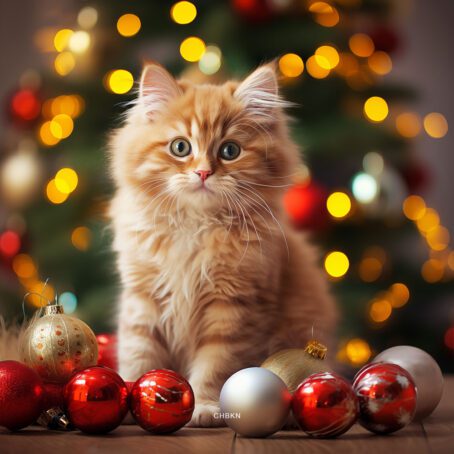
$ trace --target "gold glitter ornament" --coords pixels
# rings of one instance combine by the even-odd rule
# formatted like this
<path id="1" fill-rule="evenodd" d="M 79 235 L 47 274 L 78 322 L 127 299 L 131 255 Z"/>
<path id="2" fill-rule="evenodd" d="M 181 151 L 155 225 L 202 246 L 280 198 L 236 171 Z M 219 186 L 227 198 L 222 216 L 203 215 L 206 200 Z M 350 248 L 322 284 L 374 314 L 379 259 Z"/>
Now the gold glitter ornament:
<path id="1" fill-rule="evenodd" d="M 65 314 L 62 306 L 55 302 L 54 304 L 50 303 L 45 307 L 43 316 L 33 321 L 26 331 L 22 340 L 20 349 L 23 362 L 35 370 L 45 382 L 54 383 L 65 383 L 73 373 L 84 369 L 88 367 L 96 365 L 98 356 L 98 348 L 96 338 L 92 330 L 83 321 Z"/>

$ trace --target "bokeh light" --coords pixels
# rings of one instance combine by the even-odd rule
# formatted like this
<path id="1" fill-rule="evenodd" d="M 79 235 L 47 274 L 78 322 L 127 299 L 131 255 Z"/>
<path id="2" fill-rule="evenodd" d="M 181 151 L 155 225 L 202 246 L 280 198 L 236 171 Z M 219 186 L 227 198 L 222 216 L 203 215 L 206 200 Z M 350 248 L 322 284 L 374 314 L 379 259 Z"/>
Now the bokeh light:
<path id="1" fill-rule="evenodd" d="M 356 366 L 360 366 L 366 363 L 370 358 L 372 353 L 369 345 L 364 339 L 354 338 L 347 342 L 345 347 L 346 355 L 350 363 Z"/>
<path id="2" fill-rule="evenodd" d="M 386 299 L 382 298 L 383 299 L 378 299 L 373 301 L 370 306 L 369 311 L 369 315 L 371 320 L 376 323 L 382 323 L 390 317 L 392 313 L 392 306 L 390 302 Z"/>
<path id="3" fill-rule="evenodd" d="M 192 62 L 196 62 L 200 60 L 203 55 L 205 51 L 205 45 L 204 41 L 197 37 L 192 36 L 187 38 L 181 43 L 180 48 L 180 53 L 183 58 L 187 61 Z"/>
<path id="4" fill-rule="evenodd" d="M 68 197 L 68 193 L 64 193 L 59 190 L 56 185 L 54 179 L 53 179 L 48 182 L 48 183 L 46 187 L 46 194 L 49 201 L 54 204 L 60 204 L 66 201 Z"/>
<path id="5" fill-rule="evenodd" d="M 20 279 L 31 279 L 37 275 L 37 268 L 33 260 L 29 255 L 25 254 L 19 254 L 13 258 L 12 266 L 13 270 Z"/>
<path id="6" fill-rule="evenodd" d="M 83 112 L 85 107 L 85 103 L 82 97 L 78 95 L 62 95 L 55 98 L 51 99 L 43 105 L 43 114 L 47 117 L 54 117 L 60 114 L 66 114 L 72 118 L 76 118 Z"/>
<path id="7" fill-rule="evenodd" d="M 380 122 L 384 120 L 388 115 L 389 111 L 387 102 L 383 98 L 376 96 L 374 96 L 367 99 L 364 105 L 364 113 L 368 119 L 374 122 Z"/>
<path id="8" fill-rule="evenodd" d="M 363 167 L 366 172 L 370 174 L 375 176 L 379 176 L 383 172 L 385 163 L 383 157 L 380 153 L 371 151 L 367 153 L 363 158 Z"/>
<path id="9" fill-rule="evenodd" d="M 361 260 L 359 266 L 358 273 L 361 279 L 365 282 L 373 282 L 377 280 L 381 276 L 383 268 L 383 264 L 378 258 L 374 257 L 366 257 Z"/>
<path id="10" fill-rule="evenodd" d="M 392 61 L 390 57 L 386 52 L 382 51 L 378 51 L 370 55 L 368 59 L 368 65 L 371 70 L 375 73 L 379 75 L 385 75 L 389 73 L 392 69 Z"/>
<path id="11" fill-rule="evenodd" d="M 389 297 L 390 295 L 390 301 L 393 308 L 399 308 L 405 305 L 409 300 L 410 296 L 410 292 L 408 288 L 405 284 L 401 283 L 394 283 L 390 288 Z"/>
<path id="12" fill-rule="evenodd" d="M 348 215 L 351 209 L 351 202 L 350 198 L 346 193 L 342 192 L 334 192 L 328 197 L 327 202 L 327 209 L 330 214 L 335 218 L 343 218 Z"/>
<path id="13" fill-rule="evenodd" d="M 82 28 L 89 29 L 93 28 L 96 24 L 98 20 L 98 13 L 96 9 L 90 6 L 86 6 L 79 11 L 77 18 L 78 23 Z"/>
<path id="14" fill-rule="evenodd" d="M 172 20 L 178 24 L 184 25 L 191 23 L 195 19 L 197 15 L 197 10 L 194 4 L 188 1 L 181 1 L 174 4 L 171 9 L 170 13 Z"/>
<path id="15" fill-rule="evenodd" d="M 312 55 L 314 56 L 309 57 L 306 63 L 306 67 L 308 72 L 313 78 L 320 79 L 326 78 L 330 74 L 330 70 L 326 68 L 329 66 L 329 62 L 325 57 Z M 322 62 L 323 66 L 320 65 L 320 62 Z"/>
<path id="16" fill-rule="evenodd" d="M 416 220 L 417 226 L 421 233 L 425 234 L 440 224 L 440 218 L 438 213 L 435 209 L 431 208 L 426 208 L 425 212 L 421 217 Z"/>
<path id="17" fill-rule="evenodd" d="M 65 50 L 69 43 L 69 41 L 74 32 L 73 30 L 69 29 L 61 29 L 55 34 L 54 41 L 54 45 L 55 49 L 59 52 L 61 52 Z"/>
<path id="18" fill-rule="evenodd" d="M 74 68 L 76 63 L 74 56 L 71 52 L 66 51 L 57 55 L 54 61 L 54 66 L 55 70 L 59 75 L 64 76 L 68 75 Z"/>
<path id="19" fill-rule="evenodd" d="M 314 20 L 319 24 L 326 27 L 333 27 L 338 24 L 340 19 L 338 11 L 334 7 L 329 4 L 325 2 L 316 1 L 311 3 L 309 7 L 309 11 L 314 14 Z"/>
<path id="20" fill-rule="evenodd" d="M 360 172 L 353 177 L 352 184 L 352 191 L 355 198 L 360 202 L 366 204 L 372 202 L 376 197 L 378 193 L 378 186 L 377 182 L 374 177 L 364 172 Z"/>
<path id="21" fill-rule="evenodd" d="M 4 256 L 11 257 L 17 254 L 21 246 L 20 238 L 17 232 L 11 230 L 7 230 L 0 235 L 0 251 Z"/>
<path id="22" fill-rule="evenodd" d="M 81 251 L 85 251 L 89 248 L 91 241 L 91 230 L 84 226 L 81 226 L 76 228 L 72 231 L 71 238 L 72 243 L 75 248 Z"/>
<path id="23" fill-rule="evenodd" d="M 445 227 L 441 226 L 436 226 L 428 231 L 426 235 L 426 240 L 430 248 L 436 251 L 441 251 L 445 250 L 448 246 L 450 242 L 450 233 Z"/>
<path id="24" fill-rule="evenodd" d="M 351 52 L 360 57 L 368 57 L 372 55 L 375 49 L 374 44 L 372 40 L 368 35 L 362 33 L 358 33 L 351 36 L 349 40 L 349 45 Z"/>
<path id="25" fill-rule="evenodd" d="M 453 350 L 454 350 L 454 326 L 448 328 L 444 335 L 444 342 L 447 347 Z"/>
<path id="26" fill-rule="evenodd" d="M 62 305 L 65 313 L 68 314 L 74 313 L 77 307 L 77 302 L 78 304 L 77 297 L 71 292 L 64 292 L 59 296 L 58 300 L 60 305 Z"/>
<path id="27" fill-rule="evenodd" d="M 221 51 L 218 47 L 214 46 L 207 46 L 205 51 L 198 63 L 199 68 L 204 74 L 211 75 L 215 73 L 220 69 L 222 61 L 222 55 Z"/>
<path id="28" fill-rule="evenodd" d="M 61 168 L 56 174 L 55 179 L 55 185 L 60 192 L 64 194 L 69 194 L 74 191 L 77 187 L 78 183 L 78 176 L 76 172 L 71 168 Z"/>
<path id="29" fill-rule="evenodd" d="M 429 283 L 435 283 L 439 281 L 443 278 L 444 272 L 444 268 L 443 264 L 440 260 L 434 259 L 428 259 L 423 265 L 421 269 L 421 274 L 424 280 Z"/>
<path id="30" fill-rule="evenodd" d="M 279 68 L 282 74 L 287 77 L 297 77 L 303 73 L 304 69 L 304 64 L 302 58 L 298 55 L 293 53 L 289 53 L 282 56 L 279 60 Z"/>
<path id="31" fill-rule="evenodd" d="M 410 112 L 400 113 L 396 118 L 396 128 L 400 135 L 407 138 L 413 138 L 417 136 L 421 130 L 421 121 L 418 115 L 414 113 Z"/>
<path id="32" fill-rule="evenodd" d="M 63 114 L 57 114 L 51 121 L 50 126 L 50 130 L 53 136 L 59 139 L 63 139 L 69 137 L 73 130 L 74 126 L 73 120 L 69 115 Z"/>
<path id="33" fill-rule="evenodd" d="M 57 144 L 60 140 L 60 139 L 53 135 L 53 133 L 50 126 L 51 125 L 51 121 L 45 121 L 41 126 L 39 130 L 39 137 L 42 144 L 46 146 L 53 146 Z"/>
<path id="34" fill-rule="evenodd" d="M 85 31 L 78 31 L 73 33 L 69 39 L 68 48 L 73 52 L 80 54 L 84 53 L 89 48 L 91 41 L 90 35 Z"/>
<path id="35" fill-rule="evenodd" d="M 137 15 L 128 13 L 123 15 L 118 19 L 117 24 L 117 29 L 119 34 L 125 37 L 131 37 L 135 35 L 139 32 L 141 27 L 141 23 L 140 19 Z"/>
<path id="36" fill-rule="evenodd" d="M 34 292 L 27 297 L 26 301 L 36 307 L 42 307 L 46 306 L 49 302 L 53 302 L 55 296 L 55 292 L 54 288 L 50 285 L 38 280 L 33 282 L 27 286 L 28 292 Z"/>
<path id="37" fill-rule="evenodd" d="M 324 45 L 316 48 L 315 54 L 317 62 L 322 68 L 330 70 L 336 68 L 339 63 L 340 59 L 338 51 L 332 46 L 328 45 Z"/>
<path id="38" fill-rule="evenodd" d="M 445 117 L 441 113 L 433 112 L 426 115 L 423 120 L 424 128 L 426 132 L 430 137 L 437 138 L 442 138 L 447 134 L 448 130 L 448 123 Z"/>
<path id="39" fill-rule="evenodd" d="M 332 277 L 337 278 L 341 277 L 346 274 L 349 268 L 349 261 L 347 256 L 343 252 L 337 251 L 333 251 L 326 256 L 324 263 L 325 269 L 328 274 Z"/>
<path id="40" fill-rule="evenodd" d="M 122 69 L 118 69 L 108 73 L 107 78 L 107 86 L 110 91 L 116 94 L 124 94 L 130 91 L 134 84 L 134 80 L 133 76 L 129 71 Z"/>
<path id="41" fill-rule="evenodd" d="M 424 201 L 421 196 L 415 195 L 410 195 L 404 200 L 403 205 L 403 212 L 406 217 L 411 220 L 415 221 L 422 218 L 426 211 L 426 205 Z"/>

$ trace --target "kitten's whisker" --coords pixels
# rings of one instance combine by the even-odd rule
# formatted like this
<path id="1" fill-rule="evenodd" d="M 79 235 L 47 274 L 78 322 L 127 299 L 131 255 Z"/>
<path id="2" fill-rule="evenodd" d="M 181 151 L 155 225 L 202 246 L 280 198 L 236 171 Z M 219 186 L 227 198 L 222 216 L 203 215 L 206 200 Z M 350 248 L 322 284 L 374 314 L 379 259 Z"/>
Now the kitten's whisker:
<path id="1" fill-rule="evenodd" d="M 248 224 L 245 215 L 241 202 L 237 197 L 236 201 L 241 211 L 244 222 L 244 227 L 245 225 L 247 235 L 247 239 L 246 246 L 244 250 L 241 258 L 238 263 L 238 265 L 240 265 L 245 256 L 249 246 L 250 240 L 250 236 Z M 236 199 L 235 198 L 233 194 L 232 195 L 232 201 Z"/>
<path id="2" fill-rule="evenodd" d="M 230 223 L 224 238 L 225 241 L 226 239 L 230 233 L 233 223 L 233 212 L 229 201 L 227 197 L 226 192 L 222 189 L 220 189 L 221 193 L 221 195 L 226 201 L 228 205 L 230 219 Z"/>
<path id="3" fill-rule="evenodd" d="M 283 188 L 292 186 L 292 183 L 280 185 L 270 185 L 257 183 L 247 180 L 236 180 L 240 183 L 247 183 L 251 185 L 264 187 L 275 188 Z"/>

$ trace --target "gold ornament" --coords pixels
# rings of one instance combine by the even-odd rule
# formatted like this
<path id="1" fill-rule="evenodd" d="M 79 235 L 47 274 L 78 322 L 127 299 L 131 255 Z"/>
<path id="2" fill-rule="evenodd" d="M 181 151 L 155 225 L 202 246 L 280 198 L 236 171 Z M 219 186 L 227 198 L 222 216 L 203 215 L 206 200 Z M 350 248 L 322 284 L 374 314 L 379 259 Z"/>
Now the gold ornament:
<path id="1" fill-rule="evenodd" d="M 331 371 L 331 369 L 324 360 L 326 355 L 327 349 L 324 345 L 315 340 L 309 341 L 304 349 L 288 349 L 282 350 L 270 356 L 262 363 L 261 367 L 266 368 L 280 377 L 287 386 L 291 394 L 295 391 L 301 382 L 309 376 L 315 373 Z"/>
<path id="2" fill-rule="evenodd" d="M 42 378 L 45 382 L 56 383 L 65 383 L 73 373 L 97 364 L 98 350 L 96 338 L 89 326 L 79 319 L 64 314 L 63 307 L 57 303 L 53 304 L 49 303 L 44 309 L 44 315 L 32 323 L 25 332 L 21 345 L 21 358 L 23 362 L 34 369 Z"/>

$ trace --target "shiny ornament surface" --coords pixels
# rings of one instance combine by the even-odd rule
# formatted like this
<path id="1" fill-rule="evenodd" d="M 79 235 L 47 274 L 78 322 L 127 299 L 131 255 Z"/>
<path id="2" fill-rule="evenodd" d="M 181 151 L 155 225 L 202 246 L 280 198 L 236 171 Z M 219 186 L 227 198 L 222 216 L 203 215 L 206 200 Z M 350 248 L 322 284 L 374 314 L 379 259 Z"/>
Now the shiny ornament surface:
<path id="1" fill-rule="evenodd" d="M 51 408 L 55 407 L 59 407 L 63 408 L 64 404 L 64 396 L 65 384 L 44 383 L 44 389 L 42 401 L 42 410 L 45 411 Z"/>
<path id="2" fill-rule="evenodd" d="M 114 334 L 105 333 L 96 335 L 97 342 L 98 348 L 98 365 L 108 367 L 114 370 L 118 371 L 117 350 L 117 336 Z"/>
<path id="3" fill-rule="evenodd" d="M 194 409 L 194 396 L 193 391 L 188 381 L 176 372 L 164 369 L 156 369 L 146 373 L 135 382 L 130 392 L 130 409 L 132 414 L 138 425 L 150 432 L 157 434 L 164 434 L 176 431 L 189 422 L 192 416 Z"/>
<path id="4" fill-rule="evenodd" d="M 359 422 L 367 429 L 373 432 L 383 434 L 394 432 L 404 427 L 412 421 L 415 412 L 417 395 L 415 385 L 409 373 L 399 366 L 391 363 L 377 363 L 367 365 L 360 370 L 355 377 L 353 387 L 358 399 L 360 407 L 360 413 Z"/>
<path id="5" fill-rule="evenodd" d="M 0 425 L 7 428 L 12 431 L 18 430 L 33 424 L 37 419 L 41 412 L 42 398 L 44 390 L 42 380 L 36 372 L 27 366 L 16 361 L 0 361 Z"/>
<path id="6" fill-rule="evenodd" d="M 294 393 L 303 380 L 314 373 L 325 372 L 332 370 L 324 360 L 326 353 L 326 347 L 316 341 L 309 341 L 305 349 L 287 349 L 279 351 L 272 355 L 263 362 L 261 366 L 269 370 L 274 373 L 282 379 L 291 393 Z"/>
<path id="7" fill-rule="evenodd" d="M 98 434 L 110 432 L 120 425 L 128 410 L 128 393 L 126 385 L 119 375 L 111 369 L 99 366 L 95 366 L 76 373 L 65 386 L 65 411 L 72 425 L 83 432 L 91 434 Z"/>
<path id="8" fill-rule="evenodd" d="M 350 384 L 344 379 L 337 374 L 324 372 L 312 375 L 302 382 L 293 396 L 292 409 L 295 418 L 302 430 L 312 437 L 321 438 L 332 438 L 340 435 L 349 430 L 356 420 L 358 415 L 358 402 Z"/>
<path id="9" fill-rule="evenodd" d="M 44 308 L 44 315 L 31 324 L 25 334 L 21 346 L 21 360 L 38 372 L 45 382 L 58 383 L 65 383 L 73 373 L 97 364 L 98 350 L 96 338 L 92 330 L 83 321 L 65 314 L 61 305 L 49 305 Z"/>
<path id="10" fill-rule="evenodd" d="M 221 391 L 220 398 L 221 415 L 229 427 L 239 434 L 248 437 L 266 437 L 276 432 L 282 428 L 286 421 L 289 413 L 291 401 L 291 395 L 283 381 L 276 375 L 267 369 L 259 367 L 251 367 L 239 371 L 232 375 L 225 383 Z"/>
<path id="11" fill-rule="evenodd" d="M 434 411 L 441 399 L 443 391 L 444 381 L 441 370 L 436 361 L 426 352 L 418 348 L 411 346 L 396 346 L 383 351 L 378 356 L 374 358 L 373 362 L 386 362 L 396 364 L 400 366 L 408 372 L 414 380 L 417 390 L 417 401 L 414 419 L 420 420 L 428 416 Z"/>

